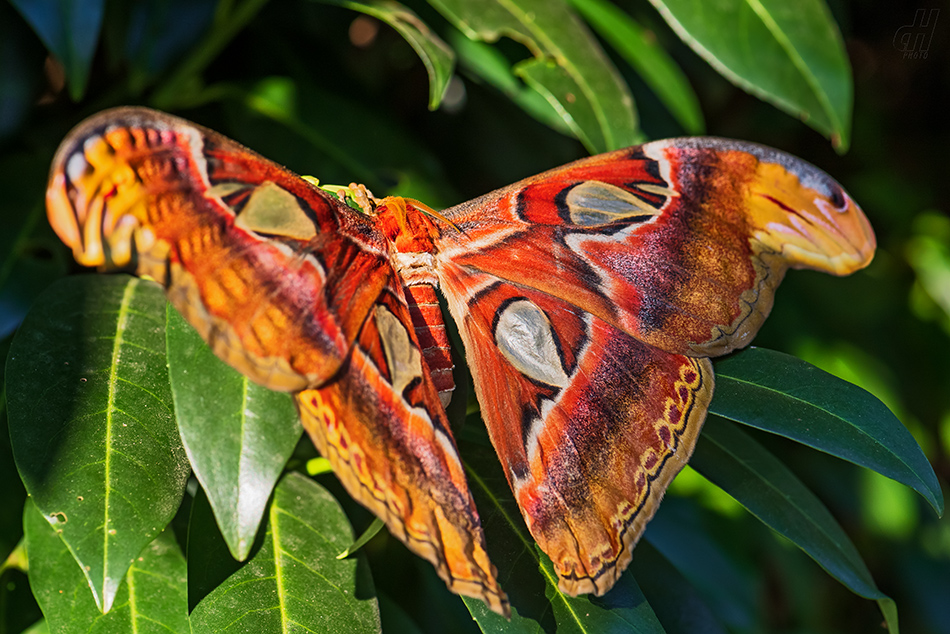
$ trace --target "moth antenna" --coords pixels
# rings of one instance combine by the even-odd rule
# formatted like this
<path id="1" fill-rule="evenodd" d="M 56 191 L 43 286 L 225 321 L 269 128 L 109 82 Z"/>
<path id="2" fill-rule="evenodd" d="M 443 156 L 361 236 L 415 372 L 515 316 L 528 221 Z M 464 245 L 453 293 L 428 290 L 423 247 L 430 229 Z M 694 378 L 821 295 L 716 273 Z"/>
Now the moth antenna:
<path id="1" fill-rule="evenodd" d="M 427 215 L 435 218 L 447 224 L 459 233 L 463 233 L 461 229 L 451 220 L 442 214 L 434 210 L 427 205 L 416 199 L 408 198 L 403 198 L 406 202 L 410 203 L 415 207 Z"/>

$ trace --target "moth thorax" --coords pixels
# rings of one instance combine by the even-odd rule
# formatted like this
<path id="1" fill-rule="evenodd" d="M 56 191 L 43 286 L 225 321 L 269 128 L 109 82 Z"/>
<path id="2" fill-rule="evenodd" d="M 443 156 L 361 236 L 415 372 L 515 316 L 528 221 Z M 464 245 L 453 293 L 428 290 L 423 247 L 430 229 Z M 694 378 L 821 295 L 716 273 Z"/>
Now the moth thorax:
<path id="1" fill-rule="evenodd" d="M 434 271 L 435 261 L 433 254 L 428 252 L 393 252 L 391 259 L 393 266 L 406 286 L 429 285 L 438 288 L 438 279 Z"/>

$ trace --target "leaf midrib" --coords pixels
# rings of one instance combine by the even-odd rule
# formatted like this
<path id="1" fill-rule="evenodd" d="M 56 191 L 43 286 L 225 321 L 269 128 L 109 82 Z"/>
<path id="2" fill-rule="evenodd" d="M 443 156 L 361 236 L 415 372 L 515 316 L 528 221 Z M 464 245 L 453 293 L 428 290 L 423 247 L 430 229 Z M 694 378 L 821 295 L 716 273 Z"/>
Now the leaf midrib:
<path id="1" fill-rule="evenodd" d="M 810 87 L 827 115 L 832 122 L 834 129 L 841 130 L 842 124 L 830 102 L 827 94 L 800 54 L 797 48 L 793 46 L 786 34 L 759 0 L 745 0 L 753 11 L 772 35 Z"/>
<path id="2" fill-rule="evenodd" d="M 525 549 L 536 562 L 541 573 L 547 581 L 555 590 L 554 594 L 564 605 L 582 631 L 586 631 L 580 617 L 557 587 L 557 581 L 544 566 L 540 565 L 540 559 L 532 547 L 532 543 L 526 539 L 519 529 L 518 524 L 514 521 L 479 475 L 465 463 L 465 468 L 468 478 L 477 483 L 492 502 L 494 507 L 502 516 L 513 532 L 522 543 Z"/>
<path id="3" fill-rule="evenodd" d="M 605 120 L 605 114 L 598 99 L 592 97 L 593 92 L 583 73 L 579 72 L 576 66 L 564 52 L 562 47 L 556 45 L 547 35 L 546 31 L 537 27 L 535 21 L 526 21 L 527 14 L 519 7 L 509 0 L 497 0 L 498 3 L 504 7 L 529 30 L 535 39 L 543 44 L 543 49 L 554 55 L 559 65 L 564 68 L 581 89 L 593 108 L 602 135 L 608 148 L 612 148 L 615 142 L 612 130 Z"/>
<path id="4" fill-rule="evenodd" d="M 747 461 L 743 460 L 738 454 L 708 434 L 706 439 L 732 458 L 748 472 L 754 474 L 758 482 L 763 485 L 775 495 L 787 502 L 790 508 L 794 509 L 799 516 L 805 518 L 808 524 L 818 529 L 819 534 L 823 536 L 846 561 L 851 573 L 859 579 L 864 587 L 871 591 L 876 590 L 878 594 L 866 597 L 873 599 L 887 598 L 875 585 L 872 577 L 864 578 L 858 566 L 865 564 L 860 558 L 855 562 L 838 540 L 829 533 L 821 523 L 813 520 L 811 515 L 805 511 L 796 498 L 787 495 L 759 471 L 747 466 Z M 821 559 L 814 557 L 810 551 L 805 550 L 823 569 L 831 571 Z M 761 521 L 771 526 L 763 517 L 743 504 L 744 507 Z M 839 574 L 831 573 L 849 587 L 854 587 L 852 583 L 845 582 Z M 797 539 L 788 538 L 794 543 L 804 550 Z"/>
<path id="5" fill-rule="evenodd" d="M 844 423 L 864 437 L 872 441 L 874 445 L 886 451 L 886 453 L 898 459 L 901 464 L 905 465 L 918 481 L 926 487 L 926 483 L 922 481 L 915 471 L 900 455 L 896 454 L 872 435 L 846 418 L 829 410 L 822 406 L 794 395 L 769 386 L 725 374 L 723 374 L 716 378 L 727 378 L 738 383 L 768 392 L 781 399 L 790 401 L 807 408 L 812 408 Z M 746 424 L 742 419 L 735 422 Z"/>
<path id="6" fill-rule="evenodd" d="M 124 341 L 124 333 L 127 326 L 131 304 L 140 281 L 133 277 L 125 287 L 119 307 L 109 373 L 104 450 L 104 506 L 102 592 L 106 592 L 106 585 L 109 578 L 109 535 L 111 484 L 111 464 L 114 420 L 113 414 L 116 410 L 116 393 L 119 380 L 118 373 L 118 363 Z M 107 597 L 103 596 L 101 602 L 104 609 L 109 602 Z"/>

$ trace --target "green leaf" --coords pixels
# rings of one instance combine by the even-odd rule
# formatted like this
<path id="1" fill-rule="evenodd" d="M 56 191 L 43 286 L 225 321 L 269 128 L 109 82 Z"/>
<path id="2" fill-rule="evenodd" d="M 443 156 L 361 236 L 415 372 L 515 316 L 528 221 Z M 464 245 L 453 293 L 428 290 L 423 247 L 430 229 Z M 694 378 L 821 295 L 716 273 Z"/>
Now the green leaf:
<path id="1" fill-rule="evenodd" d="M 932 467 L 911 434 L 881 401 L 863 389 L 833 376 L 797 358 L 767 349 L 753 347 L 715 362 L 716 390 L 710 411 L 728 419 L 784 436 L 882 474 L 918 491 L 940 515 L 943 511 L 943 494 Z"/>
<path id="2" fill-rule="evenodd" d="M 429 0 L 432 4 L 470 39 L 493 43 L 503 36 L 511 37 L 526 46 L 535 58 L 516 64 L 514 71 L 548 100 L 564 121 L 593 154 L 634 144 L 641 140 L 632 97 L 627 86 L 595 40 L 563 0 Z"/>
<path id="3" fill-rule="evenodd" d="M 824 505 L 776 458 L 733 424 L 716 416 L 709 416 L 691 463 L 695 469 L 724 490 L 764 523 L 799 547 L 829 573 L 857 595 L 878 601 L 887 617 L 885 605 L 893 602 L 877 588 L 863 560 L 843 530 Z"/>
<path id="4" fill-rule="evenodd" d="M 28 500 L 23 513 L 24 529 L 28 542 L 31 587 L 45 617 L 49 632 L 56 634 L 71 634 L 77 632 L 94 632 L 104 634 L 189 632 L 186 596 L 185 561 L 170 530 L 166 530 L 145 547 L 124 575 L 112 609 L 107 615 L 101 614 L 88 590 L 88 582 L 59 534 L 59 530 L 51 526 L 42 513 Z"/>
<path id="5" fill-rule="evenodd" d="M 465 604 L 484 632 L 536 632 L 540 629 L 562 633 L 579 632 L 629 632 L 662 633 L 663 629 L 631 574 L 623 574 L 613 589 L 601 597 L 586 595 L 571 598 L 557 590 L 557 577 L 550 559 L 542 553 L 527 529 L 497 459 L 486 445 L 488 440 L 474 442 L 460 438 L 459 447 L 466 458 L 468 481 L 481 516 L 491 559 L 498 569 L 499 579 L 511 602 L 512 616 L 510 621 L 488 609 L 482 601 L 463 597 Z M 467 434 L 472 426 L 465 426 L 462 433 Z"/>
<path id="6" fill-rule="evenodd" d="M 219 359 L 176 309 L 167 305 L 166 316 L 168 365 L 179 431 L 193 470 L 208 497 L 222 532 L 234 557 L 241 561 L 247 557 L 272 490 L 303 431 L 289 394 L 266 389 L 254 383 Z"/>
<path id="7" fill-rule="evenodd" d="M 337 556 L 338 560 L 351 556 L 357 552 L 377 535 L 385 525 L 382 520 L 376 517 L 372 522 L 355 541 Z"/>
<path id="8" fill-rule="evenodd" d="M 730 557 L 729 550 L 716 540 L 708 521 L 708 514 L 698 505 L 667 494 L 654 517 L 647 526 L 642 542 L 634 552 L 634 572 L 637 572 L 637 555 L 644 542 L 648 543 L 667 561 L 704 597 L 715 614 L 731 631 L 748 631 L 753 629 L 756 622 L 754 608 L 759 580 L 739 562 Z"/>
<path id="9" fill-rule="evenodd" d="M 74 101 L 79 101 L 84 95 L 94 54 L 97 46 L 104 13 L 105 0 L 11 0 L 48 49 L 63 65 L 70 90 L 70 95 Z"/>
<path id="10" fill-rule="evenodd" d="M 429 110 L 436 110 L 443 100 L 453 73 L 454 65 L 454 51 L 443 41 L 412 11 L 400 3 L 393 0 L 319 0 L 320 2 L 344 7 L 367 14 L 385 22 L 395 29 L 413 48 L 422 62 L 429 76 L 430 87 Z"/>
<path id="11" fill-rule="evenodd" d="M 527 86 L 517 78 L 506 58 L 497 48 L 468 38 L 456 31 L 450 40 L 459 57 L 460 65 L 471 72 L 475 77 L 484 81 L 499 91 L 534 118 L 562 134 L 571 135 L 573 131 L 547 99 L 534 89 Z"/>
<path id="12" fill-rule="evenodd" d="M 379 632 L 380 628 L 378 608 L 368 566 L 361 555 L 339 561 L 335 556 L 353 541 L 352 531 L 337 501 L 317 483 L 297 473 L 290 473 L 283 478 L 275 489 L 273 500 L 269 508 L 267 530 L 261 546 L 244 565 L 201 601 L 192 613 L 192 627 L 196 634 L 206 633 L 301 631 L 322 632 Z"/>
<path id="13" fill-rule="evenodd" d="M 516 75 L 520 76 L 529 87 L 539 94 L 555 109 L 571 132 L 592 153 L 598 153 L 609 149 L 602 137 L 598 136 L 603 131 L 594 125 L 598 117 L 595 104 L 592 100 L 576 97 L 580 94 L 576 80 L 565 69 L 550 58 L 526 60 L 515 65 L 513 69 Z"/>
<path id="14" fill-rule="evenodd" d="M 61 279 L 39 297 L 12 342 L 6 373 L 10 433 L 15 460 L 23 480 L 38 509 L 60 534 L 81 566 L 101 610 L 108 613 L 127 568 L 142 549 L 158 535 L 174 515 L 181 501 L 189 468 L 171 409 L 171 396 L 165 364 L 164 295 L 159 285 L 123 275 L 104 277 L 87 276 Z"/>
<path id="15" fill-rule="evenodd" d="M 689 582 L 672 564 L 647 542 L 642 541 L 637 544 L 632 560 L 630 571 L 638 579 L 641 589 L 655 611 L 666 632 L 670 634 L 726 634 L 727 630 L 719 621 L 706 601 Z"/>
<path id="16" fill-rule="evenodd" d="M 692 89 L 686 77 L 675 62 L 657 42 L 655 36 L 637 23 L 626 13 L 607 0 L 570 0 L 572 5 L 587 21 L 636 71 L 687 132 L 694 135 L 704 133 L 704 123 L 698 97 Z"/>
<path id="17" fill-rule="evenodd" d="M 779 0 L 721 0 L 712 4 L 701 0 L 650 0 L 680 37 L 719 72 L 739 87 L 797 117 L 832 140 L 833 145 L 842 153 L 849 145 L 853 91 L 851 72 L 841 36 L 824 0 L 808 0 L 792 3 Z"/>

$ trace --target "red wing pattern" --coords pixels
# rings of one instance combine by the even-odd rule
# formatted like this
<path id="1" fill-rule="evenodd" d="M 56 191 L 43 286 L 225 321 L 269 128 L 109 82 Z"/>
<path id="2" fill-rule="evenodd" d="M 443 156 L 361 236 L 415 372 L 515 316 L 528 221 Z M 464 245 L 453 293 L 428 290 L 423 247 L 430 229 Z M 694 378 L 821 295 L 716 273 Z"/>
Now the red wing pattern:
<path id="1" fill-rule="evenodd" d="M 553 561 L 565 593 L 603 593 L 613 586 L 670 482 L 694 448 L 714 390 L 710 359 L 748 344 L 772 308 L 774 292 L 788 268 L 812 268 L 843 276 L 868 264 L 875 240 L 866 218 L 840 186 L 819 170 L 788 155 L 749 143 L 707 138 L 659 141 L 574 162 L 438 214 L 414 200 L 370 199 L 361 214 L 287 170 L 209 130 L 151 110 L 128 108 L 100 113 L 69 134 L 54 159 L 47 197 L 50 222 L 81 263 L 108 269 L 129 267 L 166 285 L 170 299 L 225 361 L 267 387 L 293 391 L 304 426 L 352 496 L 376 513 L 413 551 L 431 561 L 452 591 L 481 598 L 495 611 L 508 614 L 441 402 L 452 393 L 451 355 L 432 285 L 440 285 L 461 333 L 488 431 L 532 535 Z"/>
<path id="2" fill-rule="evenodd" d="M 169 298 L 225 362 L 270 388 L 301 392 L 295 397 L 303 422 L 318 448 L 329 459 L 351 494 L 385 520 L 392 533 L 433 564 L 453 591 L 481 598 L 493 609 L 507 615 L 510 609 L 484 549 L 483 533 L 436 387 L 424 362 L 417 333 L 389 258 L 389 245 L 368 217 L 357 213 L 295 175 L 219 135 L 179 119 L 144 109 L 121 109 L 100 114 L 81 125 L 68 136 L 54 160 L 48 193 L 49 220 L 80 263 L 112 269 L 130 266 L 165 285 Z"/>
<path id="3" fill-rule="evenodd" d="M 423 363 L 421 350 L 412 327 L 407 306 L 397 299 L 397 289 L 390 289 L 380 299 L 361 330 L 358 341 L 340 376 L 324 386 L 295 395 L 303 423 L 321 454 L 327 458 L 349 493 L 387 523 L 390 532 L 431 563 L 453 592 L 483 599 L 494 611 L 509 614 L 507 599 L 498 584 L 495 570 L 486 553 L 482 529 L 438 392 Z"/>
<path id="4" fill-rule="evenodd" d="M 789 267 L 812 268 L 842 275 L 867 265 L 874 251 L 874 235 L 861 211 L 832 179 L 800 160 L 759 146 L 716 139 L 685 139 L 657 142 L 586 159 L 545 173 L 444 213 L 458 228 L 444 227 L 436 241 L 439 281 L 462 335 L 485 422 L 529 528 L 560 574 L 560 588 L 567 593 L 606 592 L 629 562 L 631 551 L 671 480 L 690 456 L 712 396 L 713 374 L 708 358 L 748 344 L 770 311 L 775 289 Z"/>
<path id="5" fill-rule="evenodd" d="M 225 361 L 256 381 L 275 390 L 296 390 L 323 382 L 337 371 L 376 298 L 392 277 L 386 243 L 369 220 L 288 171 L 213 132 L 161 113 L 133 108 L 106 112 L 84 122 L 64 141 L 54 160 L 47 197 L 50 221 L 81 263 L 108 269 L 125 268 L 134 263 L 137 273 L 163 283 L 171 300 Z"/>
<path id="6" fill-rule="evenodd" d="M 444 288 L 449 297 L 463 296 L 474 286 L 481 290 L 468 297 L 460 328 L 486 426 L 533 537 L 552 560 L 560 579 L 560 590 L 572 595 L 607 592 L 629 563 L 633 546 L 656 509 L 672 477 L 685 465 L 693 449 L 713 392 L 713 374 L 710 361 L 662 351 L 639 341 L 602 320 L 548 294 L 500 282 L 483 275 L 450 278 L 455 286 Z"/>
<path id="7" fill-rule="evenodd" d="M 697 356 L 716 356 L 748 344 L 770 311 L 775 290 L 788 267 L 817 269 L 843 276 L 868 264 L 875 248 L 873 232 L 860 209 L 833 179 L 801 160 L 759 145 L 703 138 L 660 141 L 585 159 L 540 175 L 444 212 L 461 230 L 442 229 L 438 259 L 452 267 L 483 272 L 557 296 L 613 324 L 642 341 L 668 351 Z"/>

